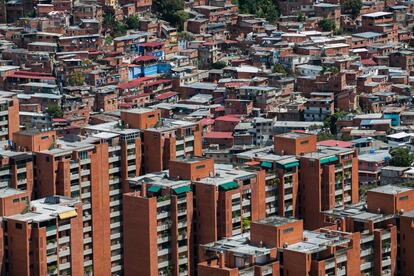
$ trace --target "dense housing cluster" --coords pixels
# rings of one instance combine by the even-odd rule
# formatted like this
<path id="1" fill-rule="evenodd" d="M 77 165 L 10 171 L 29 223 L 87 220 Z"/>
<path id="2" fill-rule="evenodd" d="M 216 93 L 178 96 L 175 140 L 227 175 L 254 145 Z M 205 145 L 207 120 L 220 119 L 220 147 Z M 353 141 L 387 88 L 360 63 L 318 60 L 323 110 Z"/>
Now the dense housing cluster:
<path id="1" fill-rule="evenodd" d="M 414 275 L 414 109 L 412 91 L 414 83 L 414 1 L 325 0 L 321 1 L 297 0 L 282 1 L 256 0 L 75 0 L 6 0 L 0 2 L 0 275 L 11 276 L 91 276 L 237 276 Z"/>

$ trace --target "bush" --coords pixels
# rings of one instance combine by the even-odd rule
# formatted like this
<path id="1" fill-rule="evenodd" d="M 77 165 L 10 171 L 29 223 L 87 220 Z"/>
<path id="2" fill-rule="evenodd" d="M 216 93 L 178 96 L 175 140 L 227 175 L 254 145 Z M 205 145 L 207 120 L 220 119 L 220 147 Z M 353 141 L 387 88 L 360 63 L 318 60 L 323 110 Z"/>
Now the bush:
<path id="1" fill-rule="evenodd" d="M 390 165 L 400 167 L 410 167 L 412 164 L 414 160 L 414 156 L 408 148 L 395 148 L 397 149 L 393 149 L 390 153 L 392 157 L 391 162 L 390 160 Z"/>
<path id="2" fill-rule="evenodd" d="M 318 24 L 321 29 L 326 32 L 333 31 L 335 31 L 336 27 L 336 26 L 335 22 L 331 19 L 330 19 L 324 18 L 326 19 L 320 20 Z"/>
<path id="3" fill-rule="evenodd" d="M 227 65 L 227 63 L 223 61 L 218 61 L 212 64 L 212 66 L 213 69 L 222 69 L 226 67 Z"/>

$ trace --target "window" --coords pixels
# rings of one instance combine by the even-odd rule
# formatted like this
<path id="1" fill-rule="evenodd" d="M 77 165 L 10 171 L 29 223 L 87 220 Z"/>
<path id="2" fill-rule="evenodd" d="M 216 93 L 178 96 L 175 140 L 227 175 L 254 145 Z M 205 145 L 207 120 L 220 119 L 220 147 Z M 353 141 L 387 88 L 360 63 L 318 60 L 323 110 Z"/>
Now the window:
<path id="1" fill-rule="evenodd" d="M 22 224 L 18 223 L 15 224 L 16 229 L 22 229 Z"/>
<path id="2" fill-rule="evenodd" d="M 289 227 L 291 228 L 287 228 L 283 230 L 284 235 L 285 234 L 293 232 L 293 227 Z"/>
<path id="3" fill-rule="evenodd" d="M 18 203 L 20 201 L 18 197 L 17 199 L 13 199 L 13 204 Z"/>
<path id="4" fill-rule="evenodd" d="M 408 200 L 408 196 L 402 196 L 398 199 L 401 201 L 403 201 Z"/>
<path id="5" fill-rule="evenodd" d="M 205 165 L 198 165 L 200 166 L 196 166 L 196 168 L 197 170 L 202 169 L 206 168 L 205 167 Z"/>
<path id="6" fill-rule="evenodd" d="M 301 145 L 308 144 L 309 144 L 309 141 L 307 140 L 303 141 L 300 142 Z"/>

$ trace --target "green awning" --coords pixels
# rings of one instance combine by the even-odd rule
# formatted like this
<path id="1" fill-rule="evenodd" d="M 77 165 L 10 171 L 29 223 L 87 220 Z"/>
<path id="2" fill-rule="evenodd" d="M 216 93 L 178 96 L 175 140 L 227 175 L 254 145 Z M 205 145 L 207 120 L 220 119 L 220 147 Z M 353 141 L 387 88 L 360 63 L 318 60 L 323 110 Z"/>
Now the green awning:
<path id="1" fill-rule="evenodd" d="M 232 181 L 230 182 L 229 182 L 219 185 L 219 189 L 226 191 L 234 189 L 239 187 L 239 186 L 236 182 Z"/>
<path id="2" fill-rule="evenodd" d="M 320 163 L 321 165 L 326 164 L 332 162 L 338 161 L 338 158 L 335 156 L 331 156 L 329 157 L 325 157 L 320 159 Z"/>
<path id="3" fill-rule="evenodd" d="M 260 165 L 262 167 L 270 169 L 274 166 L 273 165 L 271 162 L 266 161 L 262 161 Z"/>
<path id="4" fill-rule="evenodd" d="M 148 192 L 156 193 L 160 191 L 161 187 L 157 185 L 152 185 L 148 190 Z"/>
<path id="5" fill-rule="evenodd" d="M 299 166 L 299 162 L 291 162 L 293 163 L 288 163 L 283 165 L 284 170 L 285 169 L 289 169 L 294 167 L 298 167 Z"/>
<path id="6" fill-rule="evenodd" d="M 189 186 L 180 186 L 182 187 L 174 188 L 173 189 L 173 190 L 177 195 L 189 192 L 190 190 L 191 192 L 191 187 Z"/>

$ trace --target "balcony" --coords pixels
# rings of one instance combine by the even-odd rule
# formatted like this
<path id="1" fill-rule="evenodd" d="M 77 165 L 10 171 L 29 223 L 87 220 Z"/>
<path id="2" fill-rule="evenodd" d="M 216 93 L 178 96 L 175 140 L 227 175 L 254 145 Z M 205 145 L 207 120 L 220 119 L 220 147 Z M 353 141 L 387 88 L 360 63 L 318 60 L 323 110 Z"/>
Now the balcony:
<path id="1" fill-rule="evenodd" d="M 158 220 L 163 219 L 164 219 L 170 216 L 171 213 L 168 211 L 164 211 L 166 212 L 162 212 L 157 214 L 157 218 Z"/>

